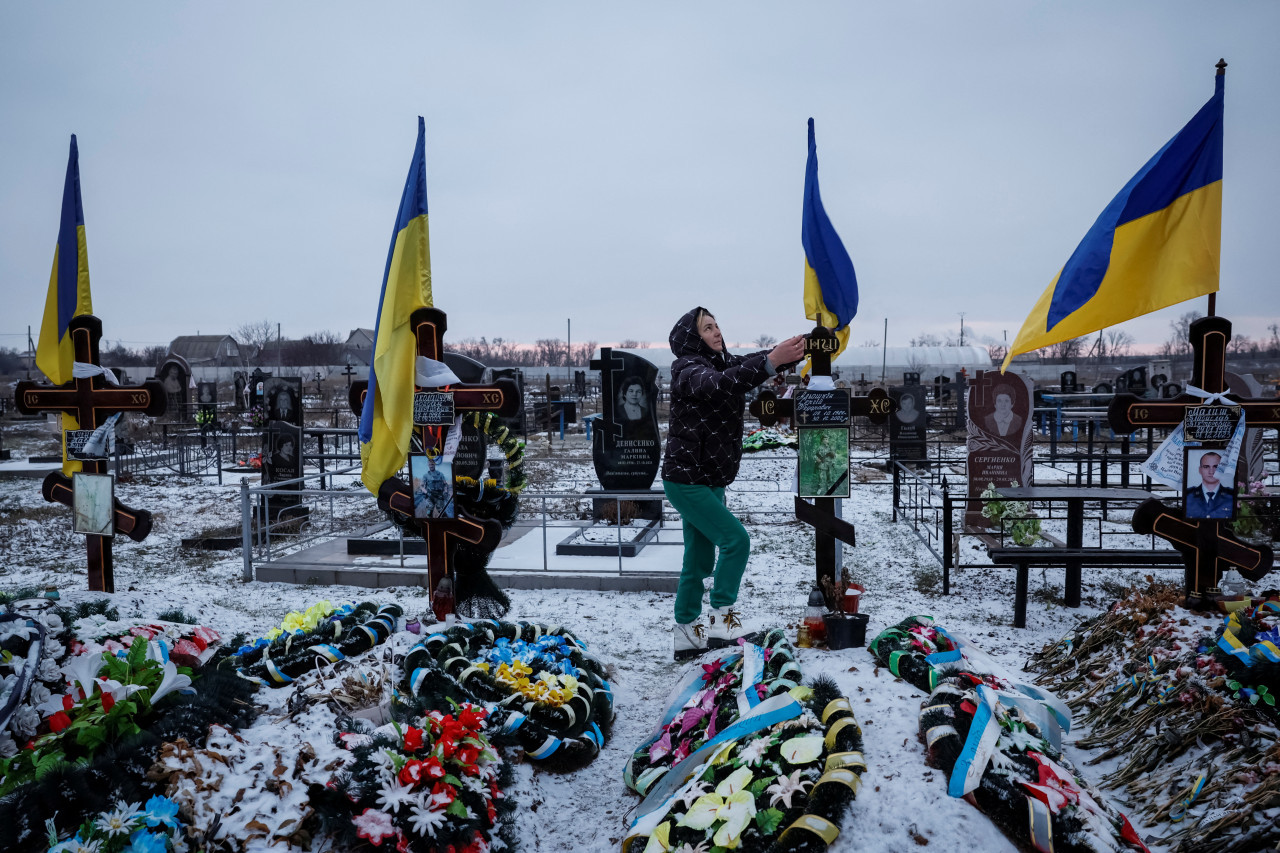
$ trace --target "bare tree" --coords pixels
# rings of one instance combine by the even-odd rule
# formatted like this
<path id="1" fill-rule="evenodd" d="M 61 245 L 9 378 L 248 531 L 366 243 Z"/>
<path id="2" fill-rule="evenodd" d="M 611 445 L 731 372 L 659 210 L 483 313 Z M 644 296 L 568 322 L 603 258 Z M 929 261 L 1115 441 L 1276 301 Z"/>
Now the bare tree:
<path id="1" fill-rule="evenodd" d="M 1192 310 L 1183 314 L 1176 320 L 1170 322 L 1171 335 L 1164 348 L 1167 356 L 1178 356 L 1189 355 L 1192 351 L 1189 328 L 1191 324 L 1203 316 L 1199 311 Z"/>
<path id="2" fill-rule="evenodd" d="M 598 341 L 587 341 L 574 346 L 575 355 L 572 362 L 576 365 L 587 365 L 598 347 Z"/>
<path id="3" fill-rule="evenodd" d="M 564 364 L 566 356 L 564 342 L 558 338 L 544 339 L 535 341 L 534 351 L 535 365 L 544 366 L 558 366 Z"/>
<path id="4" fill-rule="evenodd" d="M 760 349 L 768 349 L 774 347 L 777 343 L 777 339 L 774 337 L 766 334 L 762 334 L 753 342 L 754 346 Z"/>
<path id="5" fill-rule="evenodd" d="M 259 321 L 239 325 L 231 334 L 238 344 L 241 362 L 246 367 L 267 344 L 274 341 L 277 335 L 277 324 L 266 318 Z"/>
<path id="6" fill-rule="evenodd" d="M 864 347 L 877 348 L 881 346 L 882 342 L 877 339 L 867 339 L 860 345 Z"/>
<path id="7" fill-rule="evenodd" d="M 632 349 L 640 347 L 640 342 L 634 339 L 626 339 L 619 342 L 618 347 L 622 349 Z"/>
<path id="8" fill-rule="evenodd" d="M 1085 337 L 1077 337 L 1052 344 L 1045 348 L 1046 354 L 1050 359 L 1062 361 L 1070 361 L 1080 358 L 1084 352 Z"/>
<path id="9" fill-rule="evenodd" d="M 1232 337 L 1228 343 L 1227 348 L 1228 354 L 1239 356 L 1247 355 L 1257 350 L 1257 343 L 1246 335 L 1238 335 Z"/>
<path id="10" fill-rule="evenodd" d="M 910 340 L 910 346 L 915 347 L 920 347 L 939 346 L 943 345 L 941 339 L 937 336 L 931 333 L 922 333 Z"/>
<path id="11" fill-rule="evenodd" d="M 1115 359 L 1124 357 L 1130 354 L 1132 347 L 1135 342 L 1133 336 L 1122 329 L 1114 328 L 1108 328 L 1102 335 L 1105 352 L 1100 354 Z"/>
<path id="12" fill-rule="evenodd" d="M 994 364 L 1002 363 L 1006 354 L 1006 348 L 1003 344 L 995 343 L 987 343 L 986 345 L 989 356 Z"/>
<path id="13" fill-rule="evenodd" d="M 1274 357 L 1280 355 L 1280 324 L 1274 323 L 1268 326 L 1268 331 L 1270 331 L 1272 336 L 1269 345 L 1269 354 Z"/>

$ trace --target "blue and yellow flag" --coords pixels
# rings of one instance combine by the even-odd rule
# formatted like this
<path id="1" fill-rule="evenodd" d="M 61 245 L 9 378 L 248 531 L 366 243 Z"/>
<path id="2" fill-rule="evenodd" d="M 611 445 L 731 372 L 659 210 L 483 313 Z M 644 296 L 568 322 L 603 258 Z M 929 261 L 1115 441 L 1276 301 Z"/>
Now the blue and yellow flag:
<path id="1" fill-rule="evenodd" d="M 839 345 L 834 357 L 845 349 L 850 333 L 849 324 L 856 314 L 858 307 L 858 286 L 852 262 L 824 209 L 819 192 L 814 122 L 811 117 L 808 121 L 808 157 L 806 166 L 802 218 L 802 244 L 805 255 L 804 302 L 806 317 L 835 330 Z"/>
<path id="2" fill-rule="evenodd" d="M 78 150 L 76 136 L 72 135 L 62 203 L 60 227 L 35 358 L 36 364 L 55 386 L 72 380 L 73 348 L 68 326 L 74 316 L 92 313 L 85 230 L 78 163 Z M 74 424 L 65 428 L 76 428 Z"/>
<path id="3" fill-rule="evenodd" d="M 403 465 L 410 449 L 415 382 L 416 342 L 409 320 L 415 309 L 432 306 L 427 198 L 425 175 L 425 119 L 419 117 L 417 142 L 398 211 L 383 279 L 366 395 L 359 428 L 363 483 L 376 496 L 383 482 L 396 474 Z"/>
<path id="4" fill-rule="evenodd" d="M 1039 298 L 1000 367 L 1003 373 L 1015 355 L 1084 335 L 1174 304 L 1219 290 L 1223 155 L 1224 75 L 1220 72 L 1216 79 L 1214 95 L 1184 127 L 1138 171 L 1100 215 L 1061 271 Z"/>

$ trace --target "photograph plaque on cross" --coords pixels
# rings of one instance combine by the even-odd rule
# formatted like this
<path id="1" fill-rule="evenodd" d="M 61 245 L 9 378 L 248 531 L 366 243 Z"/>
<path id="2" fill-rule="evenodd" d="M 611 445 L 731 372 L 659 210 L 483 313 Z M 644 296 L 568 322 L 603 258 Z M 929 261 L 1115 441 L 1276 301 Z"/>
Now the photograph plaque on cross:
<path id="1" fill-rule="evenodd" d="M 1128 435 L 1138 428 L 1159 426 L 1173 428 L 1186 422 L 1189 410 L 1202 409 L 1208 399 L 1219 395 L 1244 417 L 1248 427 L 1280 427 L 1280 399 L 1247 398 L 1228 393 L 1226 377 L 1226 353 L 1232 325 L 1225 317 L 1212 316 L 1193 321 L 1188 332 L 1194 355 L 1191 386 L 1203 394 L 1188 391 L 1167 400 L 1148 400 L 1132 394 L 1116 394 L 1108 407 L 1108 421 L 1117 435 Z M 1258 581 L 1272 569 L 1275 555 L 1269 546 L 1240 542 L 1221 519 L 1184 517 L 1182 505 L 1175 510 L 1152 498 L 1135 509 L 1132 525 L 1136 532 L 1163 538 L 1182 554 L 1186 568 L 1185 589 L 1188 605 L 1207 606 L 1209 589 L 1217 587 L 1221 574 L 1234 566 L 1246 579 Z M 1202 416 L 1204 429 L 1219 416 Z"/>
<path id="2" fill-rule="evenodd" d="M 95 430 L 117 412 L 140 412 L 156 418 L 165 413 L 166 397 L 162 383 L 151 378 L 137 386 L 112 386 L 102 374 L 76 378 L 67 383 L 57 386 L 25 380 L 17 383 L 15 399 L 18 412 L 31 415 L 52 412 L 74 416 L 80 429 Z M 86 535 L 88 584 L 91 591 L 114 592 L 112 549 L 113 535 Z M 99 345 L 102 333 L 102 322 L 94 315 L 79 315 L 68 323 L 68 333 L 71 337 L 75 362 L 101 369 Z M 151 530 L 150 512 L 129 508 L 114 498 L 114 530 L 140 542 Z M 52 472 L 44 481 L 42 493 L 46 500 L 74 507 L 75 497 L 72 479 L 59 472 Z M 107 460 L 88 460 L 80 463 L 85 474 L 107 475 Z"/>
<path id="3" fill-rule="evenodd" d="M 416 518 L 411 486 L 398 478 L 393 477 L 383 482 L 378 495 L 378 507 L 395 515 L 405 525 L 414 524 L 426 542 L 428 566 L 428 587 L 434 595 L 441 579 L 454 573 L 449 557 L 451 540 L 465 542 L 483 551 L 496 549 L 502 535 L 502 523 L 493 519 L 477 519 L 458 508 L 454 517 Z M 521 397 L 518 385 L 511 379 L 501 378 L 490 384 L 457 383 L 442 387 L 415 387 L 414 394 L 443 395 L 451 397 L 454 415 L 490 412 L 503 417 L 513 416 L 520 411 Z M 447 327 L 446 313 L 431 306 L 415 310 L 409 319 L 415 335 L 417 354 L 436 361 L 443 361 L 443 337 Z M 414 425 L 422 451 L 430 454 L 442 451 L 452 423 L 450 419 L 450 425 Z M 349 400 L 353 410 L 360 418 L 368 386 L 367 381 L 353 382 Z M 424 401 L 423 420 L 441 420 L 443 397 L 436 397 L 430 402 Z"/>

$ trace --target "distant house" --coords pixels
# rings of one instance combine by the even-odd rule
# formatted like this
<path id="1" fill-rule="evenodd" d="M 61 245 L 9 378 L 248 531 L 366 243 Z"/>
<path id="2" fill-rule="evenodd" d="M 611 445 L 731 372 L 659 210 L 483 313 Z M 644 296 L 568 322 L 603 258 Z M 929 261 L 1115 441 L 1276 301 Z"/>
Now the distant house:
<path id="1" fill-rule="evenodd" d="M 229 335 L 188 335 L 174 338 L 169 346 L 167 355 L 180 357 L 193 367 L 210 367 L 237 366 L 241 364 L 239 344 Z"/>
<path id="2" fill-rule="evenodd" d="M 350 358 L 350 362 L 354 364 L 369 364 L 370 356 L 373 349 L 375 333 L 374 329 L 358 328 L 351 331 L 344 346 L 344 352 Z"/>

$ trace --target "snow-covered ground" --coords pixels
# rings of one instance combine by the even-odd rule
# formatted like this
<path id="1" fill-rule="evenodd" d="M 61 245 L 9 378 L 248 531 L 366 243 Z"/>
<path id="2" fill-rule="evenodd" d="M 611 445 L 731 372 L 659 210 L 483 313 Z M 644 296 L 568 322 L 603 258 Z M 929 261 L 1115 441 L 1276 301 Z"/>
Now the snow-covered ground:
<path id="1" fill-rule="evenodd" d="M 591 766 L 562 776 L 522 766 L 513 795 L 519 800 L 525 851 L 617 850 L 637 798 L 622 785 L 622 767 L 633 749 L 648 735 L 684 666 L 671 661 L 672 594 L 513 589 L 511 617 L 562 624 L 576 632 L 609 666 L 618 712 L 611 741 Z M 946 629 L 968 636 L 1016 674 L 1028 656 L 1113 601 L 1117 585 L 1140 580 L 1140 573 L 1086 571 L 1082 608 L 1063 607 L 1061 571 L 1033 577 L 1026 630 L 1012 628 L 1014 570 L 991 567 L 954 572 L 950 596 L 941 595 L 941 567 L 906 524 L 892 522 L 891 492 L 881 470 L 863 469 L 843 514 L 857 527 L 858 545 L 844 554 L 854 580 L 866 586 L 861 611 L 870 615 L 868 637 L 912 614 L 932 614 Z M 382 590 L 243 582 L 240 553 L 183 550 L 180 539 L 239 522 L 237 474 L 221 487 L 200 480 L 141 476 L 117 486 L 120 500 L 155 513 L 153 534 L 141 544 L 118 537 L 115 548 L 115 601 L 122 618 L 147 618 L 179 606 L 228 638 L 240 631 L 255 637 L 316 600 L 399 602 L 409 614 L 429 614 L 425 589 L 399 587 Z M 799 650 L 806 676 L 830 675 L 850 698 L 864 733 L 868 771 L 833 851 L 895 853 L 925 845 L 932 851 L 1013 851 L 1018 848 L 969 803 L 948 797 L 943 773 L 927 767 L 917 733 L 917 713 L 924 694 L 878 667 L 864 647 L 839 651 Z M 814 579 L 812 530 L 786 517 L 794 465 L 784 453 L 747 458 L 731 504 L 748 520 L 753 546 L 738 605 L 748 627 L 785 626 L 793 639 Z M 0 586 L 56 585 L 68 601 L 99 598 L 84 589 L 84 537 L 71 533 L 68 509 L 42 501 L 37 479 L 0 478 Z M 549 451 L 544 437 L 529 444 L 530 493 L 567 491 L 594 482 L 589 451 L 581 441 Z M 309 741 L 330 748 L 332 713 L 319 706 L 292 718 L 266 713 L 243 737 L 263 750 Z M 680 547 L 647 548 L 645 557 L 679 565 Z M 292 687 L 261 698 L 277 711 L 286 707 Z M 1072 754 L 1081 767 L 1088 755 Z"/>

